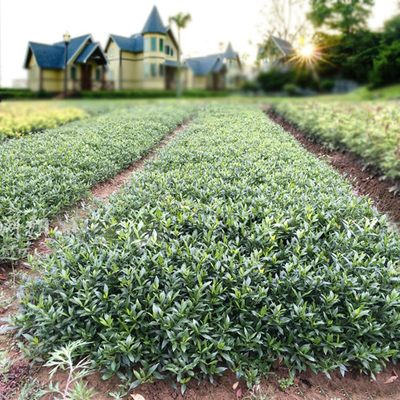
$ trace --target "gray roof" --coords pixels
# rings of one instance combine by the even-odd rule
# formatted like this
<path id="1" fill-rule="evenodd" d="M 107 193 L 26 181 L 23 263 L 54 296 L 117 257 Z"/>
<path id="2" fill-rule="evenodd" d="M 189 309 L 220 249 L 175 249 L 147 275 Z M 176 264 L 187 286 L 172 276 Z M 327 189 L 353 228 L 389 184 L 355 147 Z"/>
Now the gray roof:
<path id="1" fill-rule="evenodd" d="M 71 60 L 80 48 L 88 41 L 92 42 L 91 34 L 87 34 L 74 38 L 71 39 L 68 45 L 68 62 L 72 61 Z M 55 46 L 60 46 L 63 48 L 65 47 L 65 43 L 63 42 L 58 42 L 53 45 Z"/>
<path id="2" fill-rule="evenodd" d="M 237 52 L 234 51 L 231 43 L 229 43 L 227 48 L 225 52 L 225 57 L 228 59 L 236 59 L 238 56 Z"/>
<path id="3" fill-rule="evenodd" d="M 121 50 L 130 52 L 137 53 L 143 52 L 144 48 L 144 42 L 142 34 L 137 34 L 133 35 L 130 37 L 125 37 L 117 35 L 110 35 L 110 37 L 116 44 Z"/>
<path id="4" fill-rule="evenodd" d="M 158 33 L 165 34 L 167 31 L 167 29 L 163 23 L 160 15 L 158 10 L 156 6 L 154 6 L 143 28 L 142 32 L 143 34 L 150 33 Z"/>
<path id="5" fill-rule="evenodd" d="M 29 42 L 28 47 L 28 52 L 25 61 L 25 66 L 27 69 L 31 54 L 33 54 L 40 68 L 47 69 L 64 69 L 65 63 L 65 42 L 58 42 L 51 45 L 33 42 Z M 92 39 L 90 34 L 72 38 L 68 45 L 67 62 L 70 63 L 79 50 L 87 43 L 91 44 Z"/>
<path id="6" fill-rule="evenodd" d="M 126 37 L 113 34 L 110 37 L 107 43 L 105 50 L 107 51 L 109 44 L 112 39 L 120 49 L 124 51 L 135 53 L 140 53 L 144 51 L 144 39 L 143 35 L 147 33 L 159 33 L 169 35 L 171 39 L 177 48 L 179 48 L 178 44 L 170 27 L 164 25 L 161 18 L 157 8 L 154 6 L 146 22 L 142 32 L 133 35 L 129 37 Z"/>
<path id="7" fill-rule="evenodd" d="M 107 64 L 107 60 L 103 52 L 99 43 L 95 43 L 91 43 L 85 47 L 83 51 L 81 53 L 76 59 L 76 63 L 86 63 L 92 55 L 96 56 L 97 58 L 100 57 L 103 61 L 103 63 Z"/>
<path id="8" fill-rule="evenodd" d="M 284 56 L 288 56 L 293 53 L 294 50 L 292 45 L 291 43 L 287 41 L 274 36 L 271 36 L 272 41 L 283 54 Z"/>
<path id="9" fill-rule="evenodd" d="M 224 61 L 227 59 L 237 59 L 238 55 L 233 49 L 232 45 L 229 44 L 226 51 L 222 53 L 214 54 L 201 57 L 190 58 L 186 60 L 188 67 L 192 70 L 195 75 L 200 76 L 205 76 L 211 73 L 218 73 L 223 69 L 224 65 Z"/>
<path id="10" fill-rule="evenodd" d="M 43 44 L 39 43 L 29 42 L 28 47 L 28 52 L 25 63 L 25 68 L 29 67 L 28 66 L 31 54 L 33 54 L 39 67 L 45 69 L 63 69 L 65 62 L 65 47 Z"/>

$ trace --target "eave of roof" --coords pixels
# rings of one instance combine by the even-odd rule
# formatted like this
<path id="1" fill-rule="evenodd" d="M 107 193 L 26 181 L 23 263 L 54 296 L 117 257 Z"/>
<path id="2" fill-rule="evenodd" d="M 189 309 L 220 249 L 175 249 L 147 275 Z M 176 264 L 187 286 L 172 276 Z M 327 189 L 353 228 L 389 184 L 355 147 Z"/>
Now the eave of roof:
<path id="1" fill-rule="evenodd" d="M 91 34 L 88 34 L 77 37 L 71 39 L 68 45 L 68 64 L 72 63 L 79 55 L 81 51 L 84 47 L 86 44 L 88 40 L 93 41 L 92 38 Z M 54 46 L 58 46 L 64 48 L 65 48 L 65 42 L 61 41 L 62 42 L 58 42 L 54 43 Z"/>
<path id="2" fill-rule="evenodd" d="M 99 43 L 97 41 L 96 43 L 92 43 L 87 46 L 80 54 L 76 59 L 76 63 L 86 63 L 90 58 L 96 51 L 99 51 L 104 62 L 106 63 L 107 61 L 106 57 L 103 52 Z"/>
<path id="3" fill-rule="evenodd" d="M 40 68 L 45 69 L 64 69 L 64 64 L 65 50 L 63 47 L 33 42 L 28 42 L 28 50 L 25 62 L 25 68 L 28 68 L 30 58 L 31 54 L 34 56 L 37 63 Z"/>
<path id="4" fill-rule="evenodd" d="M 135 53 L 139 53 L 143 52 L 144 48 L 144 42 L 142 34 L 136 34 L 129 37 L 125 37 L 117 35 L 111 34 L 106 46 L 106 50 L 107 52 L 111 39 L 121 50 Z"/>

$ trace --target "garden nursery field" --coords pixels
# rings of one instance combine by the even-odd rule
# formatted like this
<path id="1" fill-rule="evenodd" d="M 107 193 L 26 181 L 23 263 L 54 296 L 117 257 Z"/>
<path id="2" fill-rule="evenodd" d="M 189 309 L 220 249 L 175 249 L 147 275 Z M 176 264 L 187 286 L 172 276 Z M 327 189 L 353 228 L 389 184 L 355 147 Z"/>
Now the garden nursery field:
<path id="1" fill-rule="evenodd" d="M 234 97 L 210 100 L 87 101 L 10 102 L 0 106 L 0 399 L 67 399 L 71 400 L 106 399 L 245 399 L 250 400 L 299 399 L 400 399 L 399 359 L 400 353 L 400 238 L 395 210 L 400 208 L 398 191 L 400 174 L 400 113 L 397 101 L 298 100 Z M 330 162 L 331 150 L 352 158 L 352 169 L 338 168 Z M 380 183 L 392 200 L 385 209 L 371 194 Z M 313 153 L 303 140 L 320 147 Z M 357 186 L 363 175 L 364 193 Z"/>

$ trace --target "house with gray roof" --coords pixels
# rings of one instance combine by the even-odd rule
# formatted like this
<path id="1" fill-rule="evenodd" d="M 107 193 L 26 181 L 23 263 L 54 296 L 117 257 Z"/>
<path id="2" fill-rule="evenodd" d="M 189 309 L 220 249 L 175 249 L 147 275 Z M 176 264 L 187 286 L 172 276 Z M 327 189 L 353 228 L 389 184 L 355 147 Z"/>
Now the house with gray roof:
<path id="1" fill-rule="evenodd" d="M 154 6 L 141 31 L 128 37 L 112 34 L 110 35 L 105 48 L 105 52 L 108 60 L 108 69 L 107 76 L 108 80 L 115 89 L 122 90 L 145 89 L 173 89 L 176 84 L 177 63 L 178 57 L 179 46 L 170 27 L 164 24 L 157 8 Z"/>
<path id="2" fill-rule="evenodd" d="M 261 68 L 266 72 L 272 69 L 277 69 L 281 71 L 286 71 L 291 68 L 290 62 L 295 52 L 295 51 L 291 43 L 287 41 L 277 37 L 271 35 L 262 47 L 259 48 L 259 55 L 258 57 L 262 64 Z"/>
<path id="3" fill-rule="evenodd" d="M 229 43 L 225 52 L 199 57 L 190 58 L 186 59 L 186 64 L 188 69 L 187 78 L 187 86 L 191 88 L 202 89 L 210 89 L 214 90 L 227 89 L 234 89 L 239 86 L 243 76 L 241 63 L 238 53 L 234 51 L 232 45 Z"/>
<path id="4" fill-rule="evenodd" d="M 46 44 L 33 42 L 29 42 L 24 64 L 25 67 L 28 71 L 28 86 L 32 91 L 61 92 L 64 90 L 65 75 L 67 78 L 67 87 L 68 91 L 90 90 L 101 89 L 105 83 L 105 69 L 107 62 L 106 57 L 99 43 L 94 41 L 91 34 L 81 36 L 72 38 L 66 47 L 65 42 L 59 42 L 52 44 Z"/>

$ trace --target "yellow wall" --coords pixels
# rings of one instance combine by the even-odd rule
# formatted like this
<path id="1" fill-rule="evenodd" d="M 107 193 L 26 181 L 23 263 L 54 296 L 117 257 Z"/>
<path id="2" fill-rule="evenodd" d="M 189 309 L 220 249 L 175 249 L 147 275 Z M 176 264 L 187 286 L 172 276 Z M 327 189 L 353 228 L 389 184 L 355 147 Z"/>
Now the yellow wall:
<path id="1" fill-rule="evenodd" d="M 165 71 L 164 76 L 160 75 L 160 64 L 164 64 L 166 59 L 170 60 L 177 61 L 178 55 L 177 49 L 169 35 L 153 34 L 146 34 L 144 37 L 144 52 L 137 54 L 121 51 L 117 45 L 112 41 L 108 47 L 106 54 L 108 61 L 108 65 L 107 80 L 112 87 L 118 90 L 147 89 L 165 89 Z M 173 48 L 174 53 L 172 57 L 164 52 L 167 45 Z M 156 51 L 151 51 L 151 38 L 156 38 Z M 151 64 L 156 64 L 156 76 L 151 76 Z M 160 50 L 160 39 L 164 39 L 164 48 L 162 52 Z"/>
<path id="2" fill-rule="evenodd" d="M 33 91 L 39 91 L 40 89 L 40 71 L 35 58 L 32 54 L 28 68 L 28 88 Z"/>
<path id="3" fill-rule="evenodd" d="M 40 89 L 47 92 L 62 92 L 64 89 L 64 71 L 62 70 L 40 69 L 37 64 L 34 56 L 32 56 L 29 64 L 28 75 L 28 88 L 33 91 L 40 91 Z M 71 73 L 72 66 L 68 66 L 68 91 L 77 91 L 81 90 L 81 80 L 82 72 L 81 74 L 82 65 L 76 65 L 76 79 L 73 81 Z M 96 80 L 96 68 L 102 68 L 91 62 L 92 66 L 92 90 L 100 90 L 102 86 L 102 80 Z M 40 85 L 40 78 L 42 82 Z"/>
<path id="4" fill-rule="evenodd" d="M 122 51 L 122 89 L 128 90 L 142 88 L 143 84 L 143 54 L 136 54 Z"/>
<path id="5" fill-rule="evenodd" d="M 108 62 L 107 81 L 116 89 L 120 89 L 120 50 L 118 46 L 112 40 L 107 50 L 106 55 Z"/>
<path id="6" fill-rule="evenodd" d="M 63 89 L 63 71 L 57 70 L 42 70 L 42 87 L 43 91 L 50 92 L 61 92 Z"/>
<path id="7" fill-rule="evenodd" d="M 168 45 L 173 48 L 173 56 L 167 55 L 166 54 L 166 59 L 176 61 L 178 60 L 178 52 L 177 48 L 173 42 L 170 36 L 171 35 L 167 35 L 165 39 L 165 45 Z"/>
<path id="8" fill-rule="evenodd" d="M 205 76 L 195 76 L 193 77 L 192 88 L 195 89 L 206 89 L 207 87 L 207 77 Z"/>
<path id="9" fill-rule="evenodd" d="M 227 68 L 226 78 L 226 87 L 229 89 L 237 89 L 240 84 L 242 73 L 240 65 L 238 61 L 236 60 L 227 60 L 226 64 Z"/>

